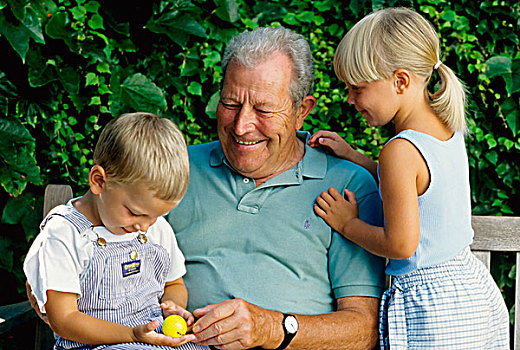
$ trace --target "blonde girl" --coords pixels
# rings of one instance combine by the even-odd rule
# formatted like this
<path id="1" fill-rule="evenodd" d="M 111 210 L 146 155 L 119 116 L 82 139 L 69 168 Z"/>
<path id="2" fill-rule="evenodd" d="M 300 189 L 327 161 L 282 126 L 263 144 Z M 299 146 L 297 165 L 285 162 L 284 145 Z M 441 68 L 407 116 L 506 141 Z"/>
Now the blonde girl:
<path id="1" fill-rule="evenodd" d="M 323 193 L 316 200 L 315 210 L 332 228 L 369 251 L 390 259 L 385 272 L 393 277 L 393 284 L 383 295 L 380 312 L 380 337 L 382 349 L 509 349 L 508 313 L 499 290 L 484 265 L 470 252 L 469 245 L 473 239 L 468 163 L 464 140 L 466 130 L 465 113 L 465 89 L 450 68 L 441 62 L 438 36 L 431 24 L 416 12 L 403 8 L 389 8 L 372 13 L 361 20 L 343 38 L 335 53 L 334 66 L 337 76 L 348 85 L 348 103 L 353 104 L 372 126 L 381 126 L 393 121 L 397 133 L 381 150 L 378 164 L 357 152 L 335 133 L 320 131 L 308 139 L 311 146 L 322 146 L 339 156 L 363 166 L 379 179 L 385 218 L 385 227 L 372 226 L 358 219 L 355 194 L 345 189 L 346 200 L 334 187 Z M 435 72 L 440 79 L 440 85 L 435 93 L 428 92 L 428 85 Z"/>

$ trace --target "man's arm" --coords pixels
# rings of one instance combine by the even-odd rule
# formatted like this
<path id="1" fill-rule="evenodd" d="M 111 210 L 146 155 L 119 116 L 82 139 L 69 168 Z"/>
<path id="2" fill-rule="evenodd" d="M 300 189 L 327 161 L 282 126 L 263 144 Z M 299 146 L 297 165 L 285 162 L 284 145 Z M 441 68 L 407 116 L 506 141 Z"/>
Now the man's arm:
<path id="1" fill-rule="evenodd" d="M 194 311 L 194 315 L 201 318 L 195 323 L 193 330 L 197 338 L 196 343 L 203 345 L 213 345 L 221 349 L 262 347 L 268 349 L 276 349 L 281 343 L 284 336 L 282 325 L 283 314 L 276 311 L 264 309 L 240 299 L 234 299 L 211 305 Z M 379 299 L 370 297 L 344 297 L 337 300 L 338 306 L 338 311 L 328 314 L 314 315 L 296 315 L 299 325 L 298 333 L 287 349 L 373 349 L 377 341 L 377 332 Z"/>

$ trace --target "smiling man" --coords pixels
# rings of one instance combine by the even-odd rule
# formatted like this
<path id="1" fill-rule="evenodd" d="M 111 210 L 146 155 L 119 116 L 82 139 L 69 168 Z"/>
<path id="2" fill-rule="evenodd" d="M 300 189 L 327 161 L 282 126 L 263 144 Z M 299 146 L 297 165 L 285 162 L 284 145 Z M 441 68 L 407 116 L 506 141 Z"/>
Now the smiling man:
<path id="1" fill-rule="evenodd" d="M 190 165 L 190 181 L 186 196 L 168 216 L 186 260 L 187 273 L 185 280 L 190 296 L 187 308 L 198 318 L 193 329 L 199 344 L 212 345 L 220 349 L 233 349 L 259 347 L 270 349 L 296 348 L 319 349 L 338 349 L 342 348 L 371 349 L 376 343 L 379 297 L 383 291 L 384 261 L 343 238 L 313 212 L 314 199 L 324 190 L 334 186 L 341 194 L 346 187 L 358 194 L 359 216 L 374 225 L 382 225 L 381 204 L 374 179 L 361 167 L 306 146 L 306 141 L 310 134 L 298 131 L 317 102 L 312 92 L 314 65 L 308 44 L 302 36 L 284 28 L 259 28 L 240 34 L 229 43 L 222 62 L 224 77 L 217 113 L 219 142 L 189 147 Z"/>

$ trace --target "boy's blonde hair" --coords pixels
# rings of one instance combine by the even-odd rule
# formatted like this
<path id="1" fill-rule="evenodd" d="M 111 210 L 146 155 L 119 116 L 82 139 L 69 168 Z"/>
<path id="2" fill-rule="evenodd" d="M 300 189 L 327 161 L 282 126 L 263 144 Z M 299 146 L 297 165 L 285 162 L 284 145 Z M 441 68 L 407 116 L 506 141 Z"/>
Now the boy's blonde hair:
<path id="1" fill-rule="evenodd" d="M 181 200 L 186 191 L 189 178 L 189 164 L 186 144 L 183 135 L 172 121 L 149 113 L 128 113 L 110 121 L 103 130 L 96 145 L 94 156 L 94 164 L 99 165 L 105 170 L 108 180 L 118 183 L 125 184 L 141 181 L 153 192 L 158 199 L 170 202 L 177 202 Z"/>
<path id="2" fill-rule="evenodd" d="M 352 27 L 342 40 L 336 50 L 334 60 L 334 68 L 338 77 L 343 81 L 354 85 L 364 81 L 369 82 L 389 78 L 397 69 L 405 69 L 416 75 L 424 78 L 427 87 L 439 59 L 440 49 L 438 36 L 432 25 L 421 15 L 407 8 L 388 8 L 371 13 Z M 437 68 L 441 81 L 438 91 L 432 94 L 425 89 L 425 95 L 435 113 L 451 130 L 465 132 L 467 127 L 465 118 L 466 94 L 463 84 L 455 75 L 451 69 L 444 64 L 440 64 Z"/>

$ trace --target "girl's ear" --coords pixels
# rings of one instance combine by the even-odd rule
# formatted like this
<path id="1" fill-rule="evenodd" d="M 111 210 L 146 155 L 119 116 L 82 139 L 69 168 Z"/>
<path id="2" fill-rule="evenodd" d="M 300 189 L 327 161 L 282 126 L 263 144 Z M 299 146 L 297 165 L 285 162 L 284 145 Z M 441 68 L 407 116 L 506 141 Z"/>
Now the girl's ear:
<path id="1" fill-rule="evenodd" d="M 104 168 L 99 165 L 94 165 L 91 169 L 89 175 L 89 177 L 90 189 L 93 194 L 97 195 L 101 193 L 103 189 L 106 184 L 106 174 Z"/>
<path id="2" fill-rule="evenodd" d="M 393 75 L 394 79 L 394 85 L 398 94 L 400 94 L 404 93 L 406 89 L 410 88 L 411 78 L 410 74 L 407 70 L 401 69 L 399 69 L 395 71 Z"/>

